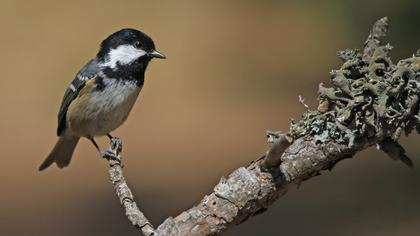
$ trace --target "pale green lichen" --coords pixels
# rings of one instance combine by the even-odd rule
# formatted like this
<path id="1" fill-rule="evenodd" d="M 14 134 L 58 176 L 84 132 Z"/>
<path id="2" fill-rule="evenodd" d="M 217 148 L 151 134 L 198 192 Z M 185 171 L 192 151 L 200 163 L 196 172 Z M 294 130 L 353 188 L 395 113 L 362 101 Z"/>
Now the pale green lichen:
<path id="1" fill-rule="evenodd" d="M 404 151 L 397 151 L 403 148 L 397 142 L 402 132 L 409 133 L 414 129 L 420 132 L 419 98 L 420 94 L 420 61 L 419 52 L 411 58 L 402 60 L 395 66 L 390 57 L 390 52 L 393 47 L 388 44 L 380 46 L 380 39 L 385 36 L 387 26 L 385 17 L 377 22 L 377 27 L 371 33 L 366 43 L 363 55 L 356 50 L 345 50 L 338 53 L 339 57 L 344 61 L 340 69 L 331 71 L 331 87 L 324 86 L 321 82 L 319 86 L 319 105 L 317 110 L 307 110 L 299 122 L 291 121 L 289 135 L 295 139 L 308 135 L 313 136 L 317 143 L 325 143 L 329 141 L 333 141 L 353 147 L 355 145 L 376 142 L 380 148 L 394 158 L 396 153 L 402 153 L 399 159 L 404 159 Z"/>

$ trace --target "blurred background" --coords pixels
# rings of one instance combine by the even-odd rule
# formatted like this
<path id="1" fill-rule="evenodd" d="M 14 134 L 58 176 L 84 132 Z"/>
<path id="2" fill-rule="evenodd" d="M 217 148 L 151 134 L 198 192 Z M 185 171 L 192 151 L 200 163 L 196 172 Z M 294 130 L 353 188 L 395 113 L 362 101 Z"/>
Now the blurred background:
<path id="1" fill-rule="evenodd" d="M 140 207 L 156 226 L 168 216 L 175 216 L 196 203 L 217 184 L 220 177 L 260 156 L 267 148 L 265 133 L 266 129 L 287 131 L 290 117 L 299 118 L 305 108 L 297 101 L 300 94 L 313 109 L 316 105 L 317 84 L 321 82 L 328 83 L 329 71 L 340 66 L 336 51 L 346 48 L 361 48 L 371 26 L 380 17 L 389 16 L 391 25 L 387 40 L 396 47 L 393 51 L 394 61 L 412 55 L 420 46 L 419 16 L 420 0 L 382 1 L 343 1 L 195 1 L 191 0 L 169 1 L 46 1 L 0 0 L 0 66 L 2 74 L 0 81 L 0 126 L 2 150 L 0 178 L 2 182 L 0 198 L 0 235 L 139 235 L 123 214 L 109 180 L 106 161 L 100 159 L 94 147 L 85 139 L 79 143 L 70 167 L 59 171 L 55 166 L 41 173 L 36 170 L 56 142 L 56 116 L 63 93 L 75 74 L 97 51 L 100 41 L 113 32 L 124 27 L 138 28 L 152 36 L 159 50 L 167 54 L 168 60 L 153 61 L 146 75 L 146 84 L 127 122 L 113 134 L 124 139 L 125 175 Z M 304 183 L 299 189 L 293 188 L 265 213 L 229 230 L 225 235 L 420 235 L 420 161 L 419 136 L 414 134 L 401 140 L 417 166 L 412 170 L 373 149 L 366 150 L 354 158 L 340 163 L 333 171 Z M 107 140 L 101 137 L 101 145 L 107 148 Z"/>

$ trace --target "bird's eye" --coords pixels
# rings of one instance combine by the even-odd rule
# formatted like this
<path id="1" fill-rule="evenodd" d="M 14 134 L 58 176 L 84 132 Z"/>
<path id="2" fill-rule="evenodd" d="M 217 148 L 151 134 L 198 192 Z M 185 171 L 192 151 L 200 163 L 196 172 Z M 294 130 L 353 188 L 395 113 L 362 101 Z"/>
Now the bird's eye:
<path id="1" fill-rule="evenodd" d="M 142 44 L 138 41 L 137 40 L 134 44 L 135 47 L 137 48 L 141 48 Z"/>

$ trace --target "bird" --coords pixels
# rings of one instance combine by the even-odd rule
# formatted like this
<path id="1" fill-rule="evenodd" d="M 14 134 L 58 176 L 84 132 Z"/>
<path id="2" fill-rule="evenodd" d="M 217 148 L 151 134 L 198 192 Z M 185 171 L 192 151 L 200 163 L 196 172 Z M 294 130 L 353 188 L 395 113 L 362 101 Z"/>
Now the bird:
<path id="1" fill-rule="evenodd" d="M 151 60 L 155 58 L 166 59 L 165 55 L 156 50 L 153 40 L 143 32 L 132 28 L 125 28 L 111 34 L 101 42 L 98 53 L 78 73 L 65 91 L 58 114 L 58 123 L 57 132 L 58 140 L 52 150 L 39 167 L 40 172 L 55 163 L 60 169 L 69 165 L 76 146 L 82 137 L 90 140 L 98 151 L 102 152 L 93 138 L 107 135 L 110 139 L 114 138 L 110 133 L 123 124 L 126 120 L 143 86 L 145 78 L 145 72 Z"/>

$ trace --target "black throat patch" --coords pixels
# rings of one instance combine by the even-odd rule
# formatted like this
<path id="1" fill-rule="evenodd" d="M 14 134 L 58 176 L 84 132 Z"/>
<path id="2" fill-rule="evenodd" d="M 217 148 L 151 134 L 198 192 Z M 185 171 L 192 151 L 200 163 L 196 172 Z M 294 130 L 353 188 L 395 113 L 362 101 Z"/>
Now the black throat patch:
<path id="1" fill-rule="evenodd" d="M 137 86 L 142 86 L 144 83 L 144 74 L 149 62 L 149 60 L 137 60 L 133 62 L 133 63 L 125 65 L 117 64 L 115 68 L 115 69 L 108 67 L 103 68 L 102 70 L 105 76 L 109 78 L 112 78 L 124 80 L 136 81 Z"/>

